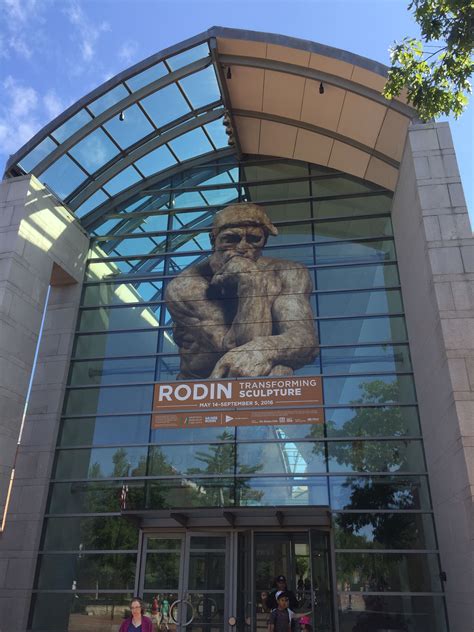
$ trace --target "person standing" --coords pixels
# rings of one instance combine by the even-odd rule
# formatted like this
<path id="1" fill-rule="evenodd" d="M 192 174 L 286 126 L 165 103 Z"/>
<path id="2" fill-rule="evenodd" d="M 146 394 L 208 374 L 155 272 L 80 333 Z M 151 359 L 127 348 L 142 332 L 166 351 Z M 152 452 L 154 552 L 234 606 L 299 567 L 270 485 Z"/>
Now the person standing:
<path id="1" fill-rule="evenodd" d="M 130 604 L 131 616 L 125 619 L 120 626 L 119 632 L 153 632 L 153 625 L 152 620 L 144 615 L 144 609 L 143 602 L 138 598 L 133 598 Z"/>
<path id="2" fill-rule="evenodd" d="M 288 589 L 286 577 L 282 575 L 280 575 L 275 578 L 274 585 L 274 590 L 270 594 L 267 600 L 266 604 L 268 609 L 272 610 L 277 608 L 277 594 L 284 591 L 288 597 L 289 601 L 289 608 L 292 610 L 296 610 L 298 607 L 298 601 L 294 592 Z"/>
<path id="3" fill-rule="evenodd" d="M 271 611 L 268 622 L 268 632 L 291 632 L 292 611 L 289 608 L 289 596 L 284 590 L 278 594 L 276 599 L 277 603 L 277 607 Z"/>

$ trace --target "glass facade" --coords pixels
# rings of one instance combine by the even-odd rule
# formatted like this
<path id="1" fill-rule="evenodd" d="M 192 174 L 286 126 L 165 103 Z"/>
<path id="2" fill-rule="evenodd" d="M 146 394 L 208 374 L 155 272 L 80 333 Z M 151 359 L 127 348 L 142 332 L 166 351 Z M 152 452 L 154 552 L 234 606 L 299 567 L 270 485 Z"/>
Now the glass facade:
<path id="1" fill-rule="evenodd" d="M 115 623 L 135 588 L 140 547 L 138 527 L 121 516 L 124 499 L 129 510 L 328 505 L 331 510 L 333 584 L 339 631 L 405 630 L 411 632 L 446 632 L 439 562 L 390 215 L 391 195 L 385 190 L 325 168 L 292 161 L 224 158 L 186 169 L 154 184 L 131 203 L 117 204 L 94 227 L 38 565 L 30 622 L 31 630 L 53 632 L 79 630 L 82 621 L 87 621 L 89 632 L 102 631 L 104 621 Z M 153 429 L 151 422 L 154 383 L 177 379 L 179 358 L 164 297 L 165 288 L 175 276 L 211 254 L 209 233 L 215 213 L 231 202 L 252 201 L 263 206 L 280 234 L 269 239 L 263 255 L 306 265 L 313 281 L 311 304 L 321 349 L 313 362 L 296 371 L 296 375 L 323 375 L 325 424 L 243 426 L 220 428 Z M 195 107 L 200 107 L 200 82 L 189 77 L 182 87 Z M 148 558 L 150 578 L 172 568 L 158 563 L 164 551 Z M 143 104 L 150 117 L 166 116 L 166 106 L 155 109 L 152 100 Z M 123 147 L 135 140 L 125 134 L 121 139 Z M 127 90 L 140 90 L 139 77 Z M 160 77 L 166 70 L 160 67 L 153 76 Z M 174 155 L 187 150 L 174 145 Z M 106 106 L 98 99 L 96 113 Z"/>

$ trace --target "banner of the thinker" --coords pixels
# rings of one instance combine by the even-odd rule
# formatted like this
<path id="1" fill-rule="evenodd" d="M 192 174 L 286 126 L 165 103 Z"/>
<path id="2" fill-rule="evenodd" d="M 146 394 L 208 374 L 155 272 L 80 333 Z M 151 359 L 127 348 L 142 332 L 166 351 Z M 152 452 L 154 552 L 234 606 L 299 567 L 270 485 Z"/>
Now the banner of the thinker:
<path id="1" fill-rule="evenodd" d="M 319 350 L 310 301 L 312 282 L 306 266 L 292 261 L 262 256 L 268 237 L 277 235 L 278 231 L 262 208 L 254 204 L 243 203 L 229 206 L 215 216 L 211 234 L 212 252 L 208 258 L 188 268 L 170 282 L 165 296 L 173 321 L 174 338 L 180 353 L 180 372 L 177 379 L 188 380 L 208 378 L 214 379 L 265 376 L 289 376 L 297 369 L 312 362 Z"/>

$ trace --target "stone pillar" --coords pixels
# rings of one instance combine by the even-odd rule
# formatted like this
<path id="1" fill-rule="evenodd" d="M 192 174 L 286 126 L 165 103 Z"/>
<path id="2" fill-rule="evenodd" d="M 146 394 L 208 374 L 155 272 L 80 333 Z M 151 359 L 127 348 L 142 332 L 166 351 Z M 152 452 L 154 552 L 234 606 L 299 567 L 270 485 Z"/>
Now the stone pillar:
<path id="1" fill-rule="evenodd" d="M 474 480 L 474 243 L 448 123 L 410 126 L 393 207 L 393 220 L 403 297 L 423 433 L 442 568 L 448 577 L 445 587 L 451 632 L 465 632 L 473 629 L 473 516 L 472 501 Z"/>
<path id="2" fill-rule="evenodd" d="M 0 629 L 21 632 L 25 630 L 50 476 L 76 321 L 89 238 L 72 214 L 54 198 L 52 194 L 31 175 L 0 182 L 0 411 L 0 503 L 3 516 L 11 472 L 15 469 L 4 529 L 0 536 Z M 24 425 L 21 444 L 17 446 L 27 392 L 49 284 L 50 293 L 33 384 Z"/>

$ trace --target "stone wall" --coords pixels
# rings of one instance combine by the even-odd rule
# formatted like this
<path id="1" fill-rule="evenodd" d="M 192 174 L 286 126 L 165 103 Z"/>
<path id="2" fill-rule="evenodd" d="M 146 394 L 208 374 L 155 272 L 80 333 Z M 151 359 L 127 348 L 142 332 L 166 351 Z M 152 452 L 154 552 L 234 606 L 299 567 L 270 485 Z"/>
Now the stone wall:
<path id="1" fill-rule="evenodd" d="M 451 632 L 465 632 L 473 629 L 473 516 L 472 501 L 474 484 L 474 243 L 448 123 L 413 125 L 409 130 L 393 207 L 393 219 L 399 268 L 427 461 L 442 567 L 448 577 L 445 586 Z"/>
<path id="2" fill-rule="evenodd" d="M 0 630 L 20 632 L 26 629 L 29 605 L 53 458 L 76 321 L 89 238 L 70 212 L 56 201 L 53 195 L 31 175 L 1 182 L 0 187 L 0 411 L 0 507 L 3 516 L 11 473 L 14 466 L 14 479 L 3 531 L 0 535 Z M 34 379 L 20 444 L 17 448 L 23 413 L 49 285 L 50 292 Z"/>

